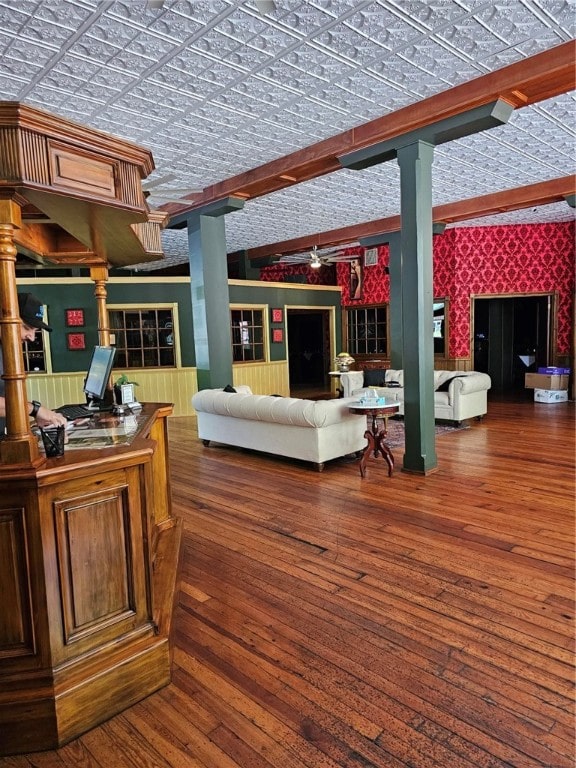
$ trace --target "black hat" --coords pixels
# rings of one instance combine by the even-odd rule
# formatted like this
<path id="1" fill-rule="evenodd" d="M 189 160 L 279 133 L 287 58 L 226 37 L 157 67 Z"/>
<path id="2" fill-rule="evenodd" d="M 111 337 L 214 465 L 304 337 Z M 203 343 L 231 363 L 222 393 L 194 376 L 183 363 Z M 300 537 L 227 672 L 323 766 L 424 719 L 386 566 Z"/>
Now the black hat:
<path id="1" fill-rule="evenodd" d="M 29 293 L 18 294 L 19 312 L 22 322 L 31 327 L 39 329 L 44 329 L 52 332 L 52 328 L 47 325 L 43 320 L 43 305 L 33 294 Z"/>

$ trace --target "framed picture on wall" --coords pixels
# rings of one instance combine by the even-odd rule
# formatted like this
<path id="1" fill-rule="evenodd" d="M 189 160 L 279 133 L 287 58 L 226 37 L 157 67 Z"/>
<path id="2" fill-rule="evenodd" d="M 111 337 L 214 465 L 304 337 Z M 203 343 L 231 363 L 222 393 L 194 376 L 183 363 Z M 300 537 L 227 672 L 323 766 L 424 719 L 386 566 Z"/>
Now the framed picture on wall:
<path id="1" fill-rule="evenodd" d="M 272 341 L 275 343 L 282 343 L 284 339 L 284 336 L 283 329 L 273 329 L 272 332 Z"/>
<path id="2" fill-rule="evenodd" d="M 364 266 L 368 267 L 369 266 L 373 266 L 378 264 L 378 250 L 375 246 L 374 248 L 369 248 L 364 251 Z"/>
<path id="3" fill-rule="evenodd" d="M 74 309 L 70 308 L 65 310 L 66 325 L 70 327 L 77 326 L 82 326 L 85 324 L 84 317 L 84 309 Z"/>
<path id="4" fill-rule="evenodd" d="M 85 335 L 84 333 L 67 333 L 67 345 L 68 349 L 72 351 L 83 350 L 86 348 Z"/>
<path id="5" fill-rule="evenodd" d="M 362 262 L 360 258 L 353 258 L 350 263 L 350 300 L 357 300 L 362 298 L 363 286 L 363 281 Z"/>
<path id="6" fill-rule="evenodd" d="M 282 323 L 283 321 L 283 310 L 280 308 L 275 308 L 271 310 L 272 316 L 272 322 L 275 323 Z"/>

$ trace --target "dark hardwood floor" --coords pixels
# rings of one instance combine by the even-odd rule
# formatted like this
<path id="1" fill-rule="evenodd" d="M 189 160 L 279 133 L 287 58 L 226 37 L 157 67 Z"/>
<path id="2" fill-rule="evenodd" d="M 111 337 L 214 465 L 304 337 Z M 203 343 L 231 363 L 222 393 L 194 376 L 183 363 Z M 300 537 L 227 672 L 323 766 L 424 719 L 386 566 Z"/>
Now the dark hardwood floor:
<path id="1" fill-rule="evenodd" d="M 322 474 L 305 464 L 214 445 L 204 448 L 195 437 L 193 418 L 174 418 L 170 423 L 174 510 L 184 521 L 181 586 L 175 618 L 173 682 L 165 689 L 57 751 L 0 759 L 3 768 L 338 768 L 574 768 L 574 404 L 541 405 L 492 401 L 487 419 L 437 439 L 440 471 L 425 478 L 397 471 L 388 479 L 384 461 L 369 460 L 367 478 L 361 480 L 356 462 L 330 462 Z"/>

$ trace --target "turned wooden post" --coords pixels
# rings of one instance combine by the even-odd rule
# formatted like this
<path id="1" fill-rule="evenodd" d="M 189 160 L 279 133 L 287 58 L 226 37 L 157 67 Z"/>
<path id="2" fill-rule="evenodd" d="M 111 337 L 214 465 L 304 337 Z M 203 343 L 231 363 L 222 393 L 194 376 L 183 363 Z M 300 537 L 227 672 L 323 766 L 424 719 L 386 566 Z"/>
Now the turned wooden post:
<path id="1" fill-rule="evenodd" d="M 0 197 L 0 335 L 4 366 L 7 435 L 0 442 L 0 463 L 4 464 L 33 466 L 45 460 L 40 456 L 37 442 L 30 430 L 27 403 L 26 376 L 22 351 L 21 324 L 19 315 L 15 268 L 17 252 L 14 242 L 14 230 L 21 227 L 21 208 L 16 193 L 6 196 Z"/>
<path id="2" fill-rule="evenodd" d="M 98 330 L 99 344 L 102 346 L 110 346 L 111 338 L 109 323 L 109 317 L 107 307 L 107 293 L 108 267 L 104 265 L 90 267 L 90 276 L 95 285 L 94 294 L 96 299 L 98 319 Z M 109 395 L 113 403 L 113 394 L 114 386 L 112 373 L 108 382 Z"/>
<path id="3" fill-rule="evenodd" d="M 105 266 L 94 266 L 90 268 L 90 276 L 95 285 L 94 293 L 96 300 L 98 319 L 98 328 L 99 344 L 102 346 L 110 346 L 110 333 L 108 312 L 106 304 L 107 298 L 107 290 L 106 285 L 108 278 L 108 268 Z"/>

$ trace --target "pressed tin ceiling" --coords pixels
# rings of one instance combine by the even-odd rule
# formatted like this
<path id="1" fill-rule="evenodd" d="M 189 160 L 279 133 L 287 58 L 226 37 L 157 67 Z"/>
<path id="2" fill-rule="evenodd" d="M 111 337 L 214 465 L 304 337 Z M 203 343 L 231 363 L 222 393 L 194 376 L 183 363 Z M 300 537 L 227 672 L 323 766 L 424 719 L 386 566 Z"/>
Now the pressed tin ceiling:
<path id="1" fill-rule="evenodd" d="M 276 9 L 263 15 L 252 0 L 166 0 L 158 10 L 143 0 L 128 2 L 85 0 L 0 0 L 0 100 L 18 100 L 138 143 L 152 150 L 157 169 L 149 178 L 152 204 L 158 205 L 236 175 L 465 82 L 575 38 L 576 4 L 565 0 L 433 0 L 429 3 L 406 0 L 323 0 L 319 2 L 276 0 Z M 507 125 L 436 147 L 433 168 L 433 204 L 438 205 L 565 176 L 574 171 L 575 116 L 574 92 L 515 111 Z M 226 217 L 227 250 L 232 252 L 399 214 L 399 170 L 395 161 L 359 172 L 343 170 L 246 202 L 244 209 Z M 460 226 L 572 220 L 575 212 L 564 202 L 462 222 Z M 187 261 L 186 231 L 163 232 L 167 265 Z"/>

